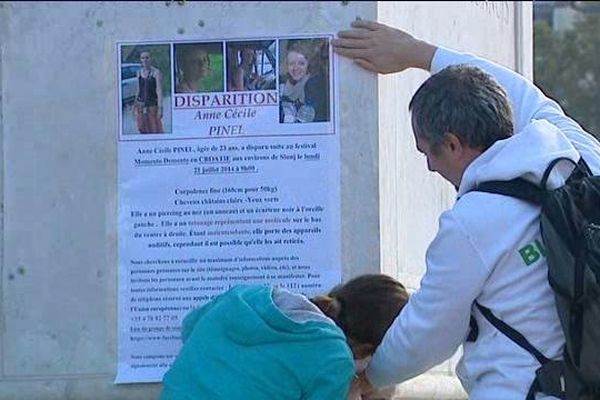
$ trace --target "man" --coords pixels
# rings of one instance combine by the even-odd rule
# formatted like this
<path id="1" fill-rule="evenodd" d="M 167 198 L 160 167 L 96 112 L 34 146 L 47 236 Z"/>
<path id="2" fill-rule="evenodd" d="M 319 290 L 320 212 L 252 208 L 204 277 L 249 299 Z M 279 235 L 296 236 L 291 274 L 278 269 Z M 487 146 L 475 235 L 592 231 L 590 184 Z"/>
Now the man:
<path id="1" fill-rule="evenodd" d="M 434 46 L 399 30 L 370 21 L 355 21 L 350 30 L 340 32 L 333 44 L 336 52 L 368 70 L 381 73 L 399 72 L 409 68 L 429 69 L 433 74 L 419 89 L 411 101 L 412 123 L 417 149 L 427 157 L 428 169 L 438 173 L 457 188 L 459 201 L 440 216 L 438 233 L 426 253 L 426 271 L 420 286 L 388 331 L 359 383 L 365 388 L 402 382 L 419 374 L 450 357 L 461 344 L 465 352 L 457 368 L 457 374 L 471 399 L 525 399 L 540 364 L 536 359 L 493 327 L 473 305 L 475 301 L 488 308 L 499 318 L 523 334 L 530 343 L 550 359 L 561 359 L 564 338 L 547 278 L 547 264 L 543 254 L 539 225 L 539 207 L 511 197 L 472 191 L 481 182 L 521 177 L 536 184 L 540 183 L 544 171 L 552 159 L 563 156 L 576 161 L 582 156 L 595 175 L 600 174 L 600 144 L 530 82 L 509 70 L 477 57 Z M 573 168 L 562 162 L 548 180 L 550 187 L 560 187 Z M 479 327 L 476 341 L 468 341 L 471 314 Z"/>

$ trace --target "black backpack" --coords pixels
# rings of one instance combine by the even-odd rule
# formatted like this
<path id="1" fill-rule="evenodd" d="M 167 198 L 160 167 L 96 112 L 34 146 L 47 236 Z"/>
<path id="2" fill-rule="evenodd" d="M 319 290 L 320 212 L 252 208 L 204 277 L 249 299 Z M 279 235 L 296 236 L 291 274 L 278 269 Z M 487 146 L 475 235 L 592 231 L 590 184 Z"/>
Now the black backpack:
<path id="1" fill-rule="evenodd" d="M 552 161 L 545 171 L 539 187 L 520 178 L 509 181 L 491 181 L 480 184 L 473 190 L 504 195 L 518 198 L 541 206 L 540 225 L 543 244 L 538 250 L 547 259 L 549 283 L 555 294 L 556 305 L 566 342 L 563 354 L 564 360 L 550 360 L 529 343 L 523 335 L 499 319 L 488 309 L 475 302 L 476 306 L 488 321 L 517 344 L 533 355 L 541 363 L 526 399 L 534 400 L 535 393 L 539 392 L 566 400 L 600 400 L 600 176 L 594 176 L 582 157 L 577 165 L 570 159 L 562 157 Z M 554 190 L 546 190 L 547 181 L 556 163 L 567 160 L 576 166 L 564 186 Z"/>

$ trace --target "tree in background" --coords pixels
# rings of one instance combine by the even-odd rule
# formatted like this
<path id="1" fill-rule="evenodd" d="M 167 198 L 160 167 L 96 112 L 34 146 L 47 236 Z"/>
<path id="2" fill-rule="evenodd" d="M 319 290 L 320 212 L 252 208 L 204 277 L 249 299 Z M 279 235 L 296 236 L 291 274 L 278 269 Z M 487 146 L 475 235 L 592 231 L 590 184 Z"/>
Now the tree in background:
<path id="1" fill-rule="evenodd" d="M 600 140 L 600 14 L 585 14 L 574 24 L 573 29 L 562 31 L 553 31 L 546 21 L 536 21 L 534 32 L 534 74 L 536 84 L 550 97 L 556 100 L 570 117 L 574 118 L 586 130 Z"/>

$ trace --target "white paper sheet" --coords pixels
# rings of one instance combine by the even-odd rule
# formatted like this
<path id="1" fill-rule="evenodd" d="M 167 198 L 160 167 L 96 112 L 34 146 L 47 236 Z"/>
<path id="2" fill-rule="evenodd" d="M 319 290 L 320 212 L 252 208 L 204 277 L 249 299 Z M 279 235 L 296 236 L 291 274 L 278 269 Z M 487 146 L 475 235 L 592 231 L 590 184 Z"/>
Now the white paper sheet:
<path id="1" fill-rule="evenodd" d="M 180 348 L 180 324 L 186 313 L 236 284 L 272 284 L 309 295 L 322 294 L 341 281 L 340 248 L 340 160 L 335 61 L 328 43 L 330 36 L 254 38 L 204 42 L 119 43 L 118 48 L 120 73 L 119 174 L 119 334 L 117 383 L 159 382 Z M 136 68 L 136 56 L 149 52 L 162 81 L 162 133 L 138 133 L 132 106 L 124 101 L 127 83 L 124 68 Z M 315 100 L 304 98 L 318 122 L 293 122 L 280 110 L 284 88 L 290 53 L 303 46 L 310 53 L 305 77 L 310 74 L 320 98 Z M 193 92 L 176 93 L 183 87 L 183 50 L 196 48 L 198 54 L 210 54 L 213 80 Z M 255 53 L 254 74 L 263 76 L 260 84 L 246 91 L 233 91 L 233 75 L 244 47 L 251 48 Z M 311 119 L 311 111 L 302 110 L 298 119 Z M 133 80 L 137 90 L 138 75 Z"/>

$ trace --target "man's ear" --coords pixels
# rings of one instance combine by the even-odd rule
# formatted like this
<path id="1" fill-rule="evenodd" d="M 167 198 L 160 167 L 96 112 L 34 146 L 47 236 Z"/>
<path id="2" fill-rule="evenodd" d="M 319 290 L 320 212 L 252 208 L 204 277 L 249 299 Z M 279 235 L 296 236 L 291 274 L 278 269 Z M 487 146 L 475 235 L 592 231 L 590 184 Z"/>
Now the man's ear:
<path id="1" fill-rule="evenodd" d="M 369 343 L 363 343 L 365 344 L 360 344 L 352 346 L 352 351 L 355 359 L 362 359 L 370 356 L 375 352 L 376 346 L 373 345 Z"/>
<path id="2" fill-rule="evenodd" d="M 463 145 L 460 139 L 455 134 L 448 132 L 445 136 L 445 144 L 452 154 L 459 156 L 462 154 L 463 149 Z"/>

